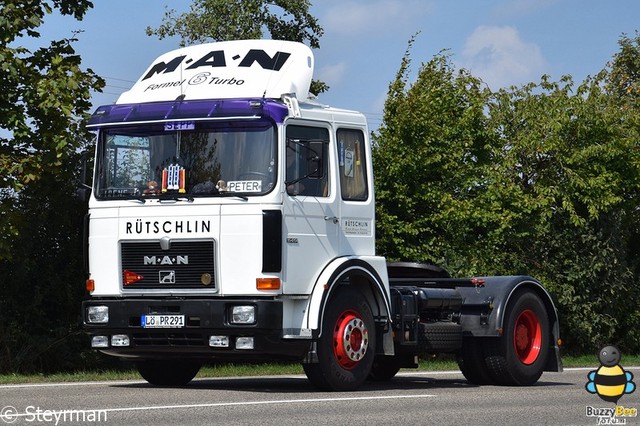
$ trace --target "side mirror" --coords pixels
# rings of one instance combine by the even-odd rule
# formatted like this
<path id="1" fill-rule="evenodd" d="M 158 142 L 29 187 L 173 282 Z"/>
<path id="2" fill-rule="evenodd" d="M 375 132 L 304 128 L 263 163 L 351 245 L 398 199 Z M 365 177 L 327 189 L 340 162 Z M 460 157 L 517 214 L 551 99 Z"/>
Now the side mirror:
<path id="1" fill-rule="evenodd" d="M 88 173 L 88 166 L 89 156 L 87 152 L 83 152 L 80 157 L 81 164 L 80 165 L 80 174 L 79 178 L 78 187 L 76 190 L 76 198 L 83 203 L 87 203 L 91 195 L 92 187 L 87 183 Z"/>
<path id="2" fill-rule="evenodd" d="M 92 191 L 91 188 L 88 188 L 84 186 L 81 186 L 76 189 L 76 191 L 75 195 L 78 200 L 84 204 L 88 203 Z"/>
<path id="3" fill-rule="evenodd" d="M 314 179 L 322 179 L 324 176 L 324 166 L 323 168 L 324 161 L 325 149 L 325 145 L 324 141 L 310 141 L 308 147 L 307 165 L 306 169 L 308 172 L 308 177 Z"/>

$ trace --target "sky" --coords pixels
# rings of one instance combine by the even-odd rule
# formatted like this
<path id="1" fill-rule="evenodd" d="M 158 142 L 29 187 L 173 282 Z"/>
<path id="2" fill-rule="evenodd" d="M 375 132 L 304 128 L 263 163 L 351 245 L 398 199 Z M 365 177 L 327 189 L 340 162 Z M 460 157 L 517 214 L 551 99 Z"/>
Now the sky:
<path id="1" fill-rule="evenodd" d="M 640 28 L 640 1 L 636 0 L 311 0 L 311 11 L 325 31 L 320 41 L 320 49 L 314 50 L 316 67 L 314 77 L 327 83 L 331 89 L 318 97 L 318 101 L 336 107 L 359 110 L 366 115 L 371 129 L 379 127 L 389 83 L 394 79 L 410 38 L 417 34 L 411 53 L 413 76 L 420 66 L 442 50 L 447 50 L 455 66 L 466 69 L 484 81 L 492 90 L 537 81 L 546 73 L 554 80 L 569 74 L 578 83 L 603 69 L 619 48 L 618 41 L 623 33 L 633 37 Z M 119 94 L 127 90 L 159 55 L 179 47 L 179 38 L 160 39 L 145 34 L 145 27 L 159 27 L 167 8 L 186 13 L 191 3 L 187 0 L 93 0 L 94 6 L 81 22 L 54 14 L 46 17 L 39 44 L 48 40 L 72 37 L 73 31 L 82 30 L 74 47 L 82 59 L 83 67 L 91 69 L 107 81 L 104 92 L 93 94 L 94 106 L 115 102 Z"/>

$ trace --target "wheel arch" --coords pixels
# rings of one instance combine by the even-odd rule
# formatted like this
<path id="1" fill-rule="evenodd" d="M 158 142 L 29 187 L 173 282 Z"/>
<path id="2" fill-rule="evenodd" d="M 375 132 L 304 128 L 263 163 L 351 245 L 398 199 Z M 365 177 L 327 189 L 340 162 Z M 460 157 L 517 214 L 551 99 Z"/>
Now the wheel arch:
<path id="1" fill-rule="evenodd" d="M 463 313 L 461 323 L 465 331 L 476 337 L 497 337 L 501 335 L 504 329 L 504 320 L 507 309 L 514 301 L 519 292 L 529 290 L 538 296 L 544 305 L 549 318 L 550 336 L 550 351 L 544 371 L 563 371 L 559 351 L 560 334 L 559 329 L 559 319 L 556 307 L 551 296 L 539 281 L 529 276 L 497 276 L 495 277 L 480 277 L 484 282 L 484 288 L 478 290 L 471 288 L 458 288 L 463 297 Z M 492 306 L 486 324 L 481 325 L 476 316 L 466 311 L 464 306 L 488 304 Z"/>
<path id="2" fill-rule="evenodd" d="M 325 310 L 330 299 L 339 285 L 344 285 L 345 280 L 349 278 L 349 285 L 354 286 L 365 296 L 371 308 L 376 325 L 384 326 L 391 321 L 391 308 L 385 258 L 374 256 L 350 256 L 335 259 L 325 267 L 313 287 L 305 319 L 307 328 L 311 329 L 313 338 L 319 338 L 322 333 L 322 322 Z"/>
<path id="3" fill-rule="evenodd" d="M 504 319 L 506 308 L 512 302 L 514 294 L 522 290 L 530 290 L 536 294 L 543 303 L 549 316 L 550 336 L 551 342 L 550 342 L 548 358 L 545 367 L 545 371 L 553 371 L 555 372 L 562 371 L 562 365 L 559 350 L 560 339 L 559 322 L 559 317 L 555 305 L 551 296 L 539 281 L 530 278 L 515 285 L 508 295 L 503 309 L 501 310 L 498 325 L 499 323 L 500 330 L 504 330 Z"/>

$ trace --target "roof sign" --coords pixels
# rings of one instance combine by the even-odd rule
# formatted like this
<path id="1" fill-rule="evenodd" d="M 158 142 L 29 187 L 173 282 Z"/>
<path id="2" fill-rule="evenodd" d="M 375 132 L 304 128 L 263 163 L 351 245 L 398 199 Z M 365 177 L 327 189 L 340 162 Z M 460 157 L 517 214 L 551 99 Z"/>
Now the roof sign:
<path id="1" fill-rule="evenodd" d="M 123 104 L 177 100 L 247 98 L 280 98 L 282 94 L 295 93 L 299 101 L 307 98 L 313 72 L 314 60 L 312 51 L 304 44 L 295 42 L 274 40 L 239 40 L 196 45 L 183 48 L 163 54 L 154 61 L 130 90 L 121 94 L 116 104 Z"/>

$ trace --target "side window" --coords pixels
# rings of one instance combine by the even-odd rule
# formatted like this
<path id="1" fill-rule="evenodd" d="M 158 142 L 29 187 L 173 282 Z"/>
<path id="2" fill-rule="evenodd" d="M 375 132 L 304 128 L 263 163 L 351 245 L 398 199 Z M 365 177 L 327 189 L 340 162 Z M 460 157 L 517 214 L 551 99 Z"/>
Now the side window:
<path id="1" fill-rule="evenodd" d="M 368 199 L 368 190 L 366 176 L 366 160 L 364 157 L 366 152 L 364 144 L 365 142 L 364 134 L 361 130 L 349 129 L 339 129 L 337 132 L 337 144 L 339 163 L 339 171 L 341 191 L 343 200 L 354 201 L 364 201 Z"/>
<path id="2" fill-rule="evenodd" d="M 286 174 L 285 180 L 288 194 L 293 196 L 300 195 L 319 197 L 327 197 L 329 193 L 328 160 L 328 152 L 329 132 L 326 128 L 322 128 L 292 125 L 287 127 Z"/>

